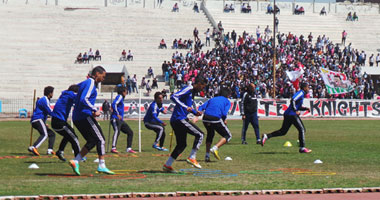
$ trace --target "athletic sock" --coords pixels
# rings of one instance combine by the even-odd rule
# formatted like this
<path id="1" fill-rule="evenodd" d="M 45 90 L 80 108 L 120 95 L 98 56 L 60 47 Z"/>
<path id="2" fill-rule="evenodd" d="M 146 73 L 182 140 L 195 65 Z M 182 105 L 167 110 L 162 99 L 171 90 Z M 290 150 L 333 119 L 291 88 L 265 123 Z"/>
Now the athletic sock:
<path id="1" fill-rule="evenodd" d="M 106 168 L 105 161 L 104 159 L 99 159 L 99 167 L 102 168 Z"/>
<path id="2" fill-rule="evenodd" d="M 197 149 L 192 149 L 191 153 L 190 154 L 189 158 L 194 159 L 196 158 Z"/>
<path id="3" fill-rule="evenodd" d="M 75 161 L 78 163 L 82 160 L 82 157 L 80 153 L 78 153 L 74 160 Z"/>
<path id="4" fill-rule="evenodd" d="M 218 147 L 215 145 L 211 148 L 213 151 L 218 150 Z"/>
<path id="5" fill-rule="evenodd" d="M 210 157 L 210 152 L 206 152 L 206 157 Z"/>
<path id="6" fill-rule="evenodd" d="M 154 141 L 153 146 L 157 146 L 155 145 L 159 146 L 157 144 L 159 143 L 155 142 Z"/>
<path id="7" fill-rule="evenodd" d="M 171 166 L 175 160 L 174 158 L 170 156 L 166 162 L 165 165 L 167 166 Z"/>

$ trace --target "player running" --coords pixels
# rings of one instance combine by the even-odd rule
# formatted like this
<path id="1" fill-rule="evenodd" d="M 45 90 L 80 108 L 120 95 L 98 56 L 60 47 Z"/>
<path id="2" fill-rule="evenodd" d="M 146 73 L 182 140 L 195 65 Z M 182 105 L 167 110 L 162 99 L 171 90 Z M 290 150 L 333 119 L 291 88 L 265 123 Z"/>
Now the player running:
<path id="1" fill-rule="evenodd" d="M 144 124 L 146 128 L 152 130 L 156 132 L 156 138 L 152 146 L 153 148 L 158 150 L 161 151 L 169 151 L 164 147 L 163 147 L 165 139 L 165 129 L 166 123 L 159 119 L 158 116 L 160 112 L 161 112 L 165 114 L 167 113 L 162 105 L 163 100 L 163 96 L 161 92 L 156 92 L 154 95 L 154 100 L 150 105 L 144 117 Z"/>
<path id="2" fill-rule="evenodd" d="M 28 151 L 33 153 L 34 155 L 38 156 L 40 155 L 37 149 L 38 149 L 43 142 L 48 138 L 49 138 L 48 143 L 48 147 L 47 154 L 50 155 L 55 155 L 53 148 L 55 140 L 55 133 L 50 129 L 49 128 L 47 122 L 46 124 L 47 116 L 52 114 L 52 110 L 50 106 L 50 99 L 53 97 L 54 89 L 52 86 L 48 86 L 44 88 L 44 96 L 37 100 L 36 105 L 36 107 L 33 113 L 31 120 L 31 124 L 33 128 L 37 130 L 40 134 L 39 138 L 35 141 L 33 145 L 28 148 Z"/>
<path id="3" fill-rule="evenodd" d="M 117 87 L 117 90 L 118 94 L 112 104 L 112 109 L 111 122 L 114 132 L 113 138 L 112 141 L 112 146 L 111 153 L 116 153 L 116 154 L 120 153 L 116 150 L 117 140 L 119 136 L 121 131 L 126 134 L 127 134 L 127 145 L 126 152 L 131 153 L 137 153 L 131 148 L 132 146 L 133 136 L 133 132 L 126 122 L 123 120 L 124 114 L 124 99 L 127 93 L 127 91 L 126 87 L 120 86 L 122 87 Z"/>
<path id="4" fill-rule="evenodd" d="M 73 120 L 74 124 L 80 132 L 87 142 L 81 150 L 79 154 L 77 154 L 74 160 L 70 160 L 69 164 L 77 175 L 80 175 L 79 167 L 79 163 L 82 159 L 90 150 L 96 146 L 98 155 L 99 163 L 97 170 L 100 173 L 115 174 L 106 167 L 104 158 L 105 152 L 105 138 L 99 124 L 94 117 L 100 116 L 100 112 L 94 105 L 96 100 L 97 94 L 97 84 L 105 80 L 106 73 L 105 69 L 101 66 L 97 66 L 92 70 L 90 78 L 78 84 L 79 88 L 77 96 L 74 102 Z"/>
<path id="5" fill-rule="evenodd" d="M 226 125 L 227 123 L 226 119 L 229 110 L 231 106 L 231 104 L 228 98 L 231 92 L 229 88 L 222 88 L 220 92 L 219 96 L 213 98 L 207 101 L 201 106 L 199 108 L 199 112 L 204 110 L 203 123 L 207 130 L 206 147 L 206 152 L 205 161 L 210 163 L 210 152 L 220 161 L 220 155 L 219 157 L 218 149 L 223 145 L 231 140 L 232 136 L 229 130 Z M 216 130 L 222 137 L 217 144 L 210 149 L 215 133 Z"/>
<path id="6" fill-rule="evenodd" d="M 78 92 L 79 87 L 76 85 L 71 85 L 67 90 L 63 91 L 56 103 L 53 110 L 52 115 L 52 128 L 59 134 L 63 137 L 60 144 L 59 149 L 56 154 L 60 160 L 65 161 L 64 154 L 64 150 L 67 143 L 70 142 L 75 156 L 79 153 L 80 149 L 79 141 L 77 136 L 73 128 L 67 123 L 67 119 L 76 97 L 76 93 Z"/>
<path id="7" fill-rule="evenodd" d="M 305 138 L 305 129 L 301 119 L 299 115 L 300 115 L 300 111 L 306 111 L 304 110 L 310 111 L 310 109 L 302 106 L 304 98 L 304 95 L 308 93 L 309 91 L 309 87 L 307 83 L 302 83 L 301 86 L 301 90 L 299 91 L 292 97 L 290 105 L 284 113 L 284 118 L 283 123 L 281 129 L 273 132 L 269 134 L 263 134 L 262 139 L 262 146 L 264 146 L 265 142 L 269 139 L 273 137 L 276 137 L 286 135 L 291 125 L 294 125 L 297 129 L 299 133 L 299 147 L 300 145 L 299 152 L 302 153 L 311 153 L 312 151 L 311 149 L 307 149 L 304 142 Z"/>
<path id="8" fill-rule="evenodd" d="M 206 79 L 200 76 L 197 76 L 193 84 L 185 87 L 176 93 L 171 96 L 171 100 L 176 103 L 175 107 L 170 120 L 171 125 L 174 131 L 176 137 L 176 141 L 177 145 L 164 165 L 163 170 L 167 172 L 174 172 L 172 165 L 179 155 L 183 152 L 187 145 L 186 138 L 188 133 L 196 137 L 195 138 L 190 156 L 187 158 L 187 162 L 197 168 L 201 168 L 201 165 L 197 162 L 196 158 L 196 154 L 203 140 L 204 134 L 197 126 L 190 122 L 187 116 L 190 112 L 199 117 L 201 114 L 200 112 L 192 108 L 193 102 L 193 95 L 194 95 L 203 90 L 207 83 Z"/>

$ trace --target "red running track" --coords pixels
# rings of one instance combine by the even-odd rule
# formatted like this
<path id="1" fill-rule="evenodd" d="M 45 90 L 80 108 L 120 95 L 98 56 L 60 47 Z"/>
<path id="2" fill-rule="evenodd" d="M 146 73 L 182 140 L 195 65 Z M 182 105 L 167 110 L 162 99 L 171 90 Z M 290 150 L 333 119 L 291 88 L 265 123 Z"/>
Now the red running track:
<path id="1" fill-rule="evenodd" d="M 184 197 L 167 197 L 163 198 L 159 197 L 155 198 L 128 198 L 128 200 L 380 200 L 380 193 L 344 193 L 342 194 L 297 194 L 275 195 L 258 195 L 256 196 L 252 195 L 230 196 L 206 196 Z"/>

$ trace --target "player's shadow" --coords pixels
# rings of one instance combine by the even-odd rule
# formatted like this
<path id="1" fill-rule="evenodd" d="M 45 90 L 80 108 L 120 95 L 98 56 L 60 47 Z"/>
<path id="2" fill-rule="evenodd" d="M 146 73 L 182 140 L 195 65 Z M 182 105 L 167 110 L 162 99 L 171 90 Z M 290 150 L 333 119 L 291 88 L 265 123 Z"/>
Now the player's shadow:
<path id="1" fill-rule="evenodd" d="M 83 174 L 80 176 L 74 175 L 76 174 L 62 173 L 35 173 L 35 175 L 40 176 L 56 177 L 70 177 L 68 178 L 72 177 L 83 178 L 88 177 L 93 175 L 89 175 Z"/>
<path id="2" fill-rule="evenodd" d="M 32 156 L 32 154 L 27 152 L 23 153 L 9 153 L 16 156 Z"/>
<path id="3" fill-rule="evenodd" d="M 258 153 L 253 153 L 256 154 L 291 154 L 288 152 L 256 152 Z"/>
<path id="4" fill-rule="evenodd" d="M 56 161 L 40 161 L 34 160 L 36 161 L 26 161 L 23 163 L 33 164 L 34 163 L 38 164 L 51 163 L 60 163 Z M 62 161 L 61 163 L 63 163 Z"/>

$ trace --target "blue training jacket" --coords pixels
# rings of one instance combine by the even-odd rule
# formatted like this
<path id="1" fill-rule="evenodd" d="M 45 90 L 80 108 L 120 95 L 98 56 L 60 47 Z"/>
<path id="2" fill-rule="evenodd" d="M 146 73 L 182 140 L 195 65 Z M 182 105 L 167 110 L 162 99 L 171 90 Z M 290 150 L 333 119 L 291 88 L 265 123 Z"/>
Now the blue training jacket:
<path id="1" fill-rule="evenodd" d="M 284 115 L 293 115 L 291 116 L 297 115 L 296 112 L 297 110 L 298 112 L 301 108 L 303 103 L 305 93 L 302 89 L 292 96 L 291 102 L 289 106 L 285 112 L 284 111 Z"/>
<path id="2" fill-rule="evenodd" d="M 69 115 L 70 111 L 71 108 L 77 95 L 72 91 L 64 90 L 66 91 L 63 91 L 56 103 L 53 111 L 51 115 L 51 116 L 61 120 L 64 121 L 66 121 Z"/>
<path id="3" fill-rule="evenodd" d="M 47 96 L 43 96 L 36 102 L 36 106 L 31 119 L 31 122 L 38 119 L 42 119 L 45 123 L 48 115 L 51 115 L 52 111 L 51 107 L 50 106 L 50 101 Z"/>
<path id="4" fill-rule="evenodd" d="M 176 103 L 170 121 L 176 121 L 184 119 L 186 119 L 188 114 L 187 107 L 192 107 L 193 101 L 192 96 L 193 86 L 190 85 L 183 88 L 175 94 L 171 95 L 171 100 Z M 193 107 L 192 112 L 194 114 L 198 113 L 195 111 Z"/>
<path id="5" fill-rule="evenodd" d="M 75 106 L 74 105 L 73 117 L 73 121 L 78 121 L 83 120 L 90 116 L 92 116 L 92 113 L 97 111 L 97 108 L 94 106 L 97 95 L 95 80 L 92 78 L 90 78 L 78 84 L 79 88 L 77 96 L 74 102 Z"/>
<path id="6" fill-rule="evenodd" d="M 150 105 L 144 117 L 144 122 L 157 123 L 163 124 L 163 120 L 162 122 L 158 117 L 159 113 L 164 111 L 164 107 L 159 108 L 156 102 L 154 100 Z"/>
<path id="7" fill-rule="evenodd" d="M 113 112 L 112 110 L 111 120 L 114 119 L 118 119 L 118 115 L 120 115 L 122 118 L 123 120 L 124 114 L 124 98 L 121 94 L 117 95 L 111 106 L 112 106 Z"/>
<path id="8" fill-rule="evenodd" d="M 207 115 L 223 119 L 224 120 L 226 119 L 228 112 L 231 106 L 231 104 L 229 100 L 226 97 L 222 96 L 218 96 L 213 98 L 212 98 L 200 106 L 198 110 L 201 111 L 205 110 L 204 114 Z"/>

